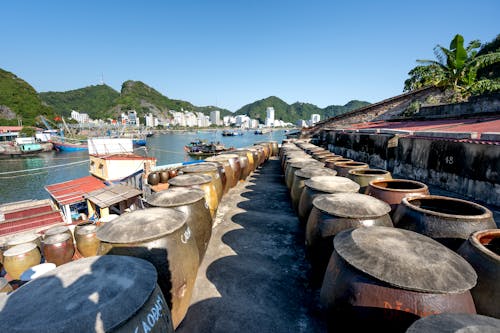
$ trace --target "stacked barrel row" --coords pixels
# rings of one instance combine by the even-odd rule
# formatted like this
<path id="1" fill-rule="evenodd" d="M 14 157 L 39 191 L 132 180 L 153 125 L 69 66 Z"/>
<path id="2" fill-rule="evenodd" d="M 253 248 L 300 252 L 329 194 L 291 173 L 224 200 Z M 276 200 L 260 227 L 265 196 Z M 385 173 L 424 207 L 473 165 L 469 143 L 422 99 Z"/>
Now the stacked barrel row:
<path id="1" fill-rule="evenodd" d="M 199 265 L 204 257 L 210 240 L 218 208 L 224 195 L 232 188 L 244 181 L 272 156 L 278 154 L 278 142 L 263 142 L 250 147 L 235 150 L 228 154 L 213 156 L 200 163 L 188 165 L 166 174 L 159 172 L 162 181 L 168 181 L 168 189 L 154 193 L 144 200 L 145 209 L 137 210 L 122 215 L 100 226 L 91 225 L 95 230 L 87 232 L 87 226 L 77 226 L 75 233 L 78 250 L 82 256 L 87 258 L 68 263 L 62 251 L 53 253 L 53 258 L 46 254 L 45 261 L 57 262 L 58 267 L 41 277 L 53 276 L 63 281 L 64 286 L 66 280 L 77 281 L 84 279 L 99 281 L 94 275 L 94 271 L 108 274 L 98 286 L 71 284 L 83 289 L 77 291 L 68 289 L 65 299 L 76 293 L 84 300 L 88 300 L 96 289 L 103 288 L 102 283 L 110 283 L 111 294 L 112 300 L 99 300 L 104 308 L 109 303 L 118 305 L 112 318 L 104 318 L 102 323 L 107 331 L 123 327 L 135 332 L 135 325 L 145 332 L 149 331 L 158 332 L 173 331 L 182 321 L 188 310 Z M 44 289 L 47 293 L 46 299 L 54 300 L 52 291 L 45 288 L 38 283 L 32 284 L 36 279 L 11 293 L 4 305 L 4 309 L 19 318 L 24 312 L 19 304 L 12 302 L 19 291 L 35 286 Z M 119 302 L 125 302 L 122 292 L 129 292 L 137 283 L 137 303 L 133 309 Z M 51 332 L 74 331 L 79 329 L 62 329 L 55 324 L 45 323 Z M 138 313 L 123 322 L 123 313 L 119 313 L 120 306 L 128 314 Z M 40 264 L 40 252 L 29 265 Z M 79 239 L 88 235 L 87 250 Z M 83 305 L 83 312 L 100 311 L 98 306 L 93 310 Z M 23 299 L 28 303 L 39 302 L 35 299 Z M 65 290 L 52 287 L 63 296 Z M 148 278 L 141 278 L 140 274 L 149 274 Z M 59 318 L 65 318 L 64 309 Z M 117 260 L 116 266 L 109 257 Z M 145 311 L 138 311 L 139 302 L 141 307 Z M 9 267 L 8 274 L 15 273 Z M 90 320 L 95 320 L 96 316 L 90 316 Z M 11 256 L 8 250 L 4 255 Z M 53 308 L 63 309 L 62 305 Z M 142 281 L 133 281 L 136 277 Z M 0 322 L 0 329 L 5 325 Z M 79 316 L 82 310 L 78 307 Z M 123 265 L 129 266 L 126 270 Z"/>
<path id="2" fill-rule="evenodd" d="M 305 140 L 291 140 L 283 142 L 280 152 L 280 158 L 286 184 L 290 192 L 291 202 L 305 233 L 306 255 L 311 265 L 310 284 L 320 290 L 320 300 L 330 331 L 337 331 L 347 326 L 352 330 L 377 330 L 403 332 L 419 318 L 442 313 L 467 313 L 474 319 L 479 314 L 500 318 L 500 308 L 495 300 L 500 296 L 500 232 L 496 227 L 491 211 L 473 202 L 442 196 L 430 195 L 428 187 L 424 183 L 403 179 L 394 179 L 387 170 L 371 169 L 367 164 L 344 158 Z"/>

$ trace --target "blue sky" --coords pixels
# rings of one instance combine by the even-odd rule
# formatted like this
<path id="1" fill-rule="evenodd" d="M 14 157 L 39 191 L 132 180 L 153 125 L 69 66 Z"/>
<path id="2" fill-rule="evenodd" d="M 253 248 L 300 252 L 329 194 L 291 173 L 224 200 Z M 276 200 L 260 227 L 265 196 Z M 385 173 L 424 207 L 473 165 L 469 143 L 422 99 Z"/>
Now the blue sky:
<path id="1" fill-rule="evenodd" d="M 353 99 L 375 102 L 401 93 L 408 71 L 416 65 L 415 59 L 433 59 L 433 48 L 437 43 L 447 47 L 456 33 L 462 34 L 467 42 L 473 39 L 489 42 L 500 32 L 500 0 L 381 1 L 214 0 L 140 1 L 90 0 L 0 1 L 0 68 L 13 72 L 30 83 L 38 91 L 65 91 L 99 83 L 102 73 L 105 83 L 119 91 L 123 82 L 130 79 L 143 81 L 170 98 L 187 100 L 197 105 L 215 105 L 235 111 L 243 105 L 275 94 L 290 104 L 297 101 L 313 103 L 321 107 L 334 104 L 342 105 Z"/>

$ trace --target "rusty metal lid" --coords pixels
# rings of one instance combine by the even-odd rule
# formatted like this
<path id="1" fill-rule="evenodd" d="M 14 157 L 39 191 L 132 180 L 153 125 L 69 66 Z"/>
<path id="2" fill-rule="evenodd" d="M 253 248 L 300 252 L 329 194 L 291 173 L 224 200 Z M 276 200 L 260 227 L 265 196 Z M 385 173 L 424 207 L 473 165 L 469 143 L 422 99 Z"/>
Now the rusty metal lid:
<path id="1" fill-rule="evenodd" d="M 3 257 L 15 256 L 26 253 L 32 250 L 38 246 L 34 243 L 30 242 L 26 243 L 22 244 L 16 245 L 3 252 Z"/>
<path id="2" fill-rule="evenodd" d="M 161 191 L 153 194 L 145 201 L 151 206 L 158 207 L 166 207 L 164 208 L 183 206 L 192 204 L 201 200 L 205 198 L 205 192 L 202 190 L 197 188 L 181 187 L 173 187 L 165 191 Z"/>
<path id="3" fill-rule="evenodd" d="M 468 262 L 456 253 L 430 238 L 414 232 L 395 228 L 374 226 L 369 228 L 360 228 L 343 231 L 334 237 L 334 246 L 339 255 L 351 265 L 357 269 L 377 279 L 399 288 L 421 292 L 440 293 L 462 293 L 476 286 L 477 274 Z"/>
<path id="4" fill-rule="evenodd" d="M 188 174 L 184 175 L 180 175 L 175 177 L 168 180 L 168 183 L 173 186 L 181 186 L 185 187 L 190 186 L 194 186 L 206 184 L 211 182 L 212 181 L 212 177 L 208 175 L 202 174 Z"/>
<path id="5" fill-rule="evenodd" d="M 32 233 L 26 233 L 22 234 L 17 234 L 13 236 L 8 239 L 5 245 L 9 247 L 25 243 L 34 242 L 38 241 L 40 237 L 39 235 Z"/>
<path id="6" fill-rule="evenodd" d="M 184 167 L 179 170 L 183 172 L 184 173 L 199 173 L 212 172 L 216 172 L 217 170 L 217 166 L 209 163 L 198 163 L 200 164 L 195 164 Z"/>
<path id="7" fill-rule="evenodd" d="M 374 197 L 357 193 L 336 193 L 332 194 L 327 194 L 316 197 L 312 203 L 314 207 L 328 214 L 339 217 L 363 219 L 380 217 L 390 212 L 391 208 L 388 204 Z"/>
<path id="8" fill-rule="evenodd" d="M 43 240 L 43 244 L 57 244 L 62 243 L 66 241 L 72 237 L 70 234 L 66 233 L 59 233 L 47 237 Z"/>
<path id="9" fill-rule="evenodd" d="M 76 232 L 76 235 L 86 235 L 94 233 L 97 231 L 97 226 L 93 224 L 88 224 L 90 225 L 85 225 L 81 227 L 78 228 Z"/>
<path id="10" fill-rule="evenodd" d="M 405 333 L 425 333 L 429 332 L 442 333 L 496 333 L 500 332 L 500 320 L 495 318 L 476 314 L 454 313 L 442 313 L 440 314 L 427 316 L 415 321 L 408 329 Z"/>
<path id="11" fill-rule="evenodd" d="M 99 240 L 110 243 L 134 243 L 147 241 L 167 235 L 182 227 L 186 223 L 187 215 L 177 210 L 170 208 L 157 208 L 156 207 L 142 210 L 138 210 L 122 215 L 110 222 L 105 224 L 98 229 L 96 235 Z"/>
<path id="12" fill-rule="evenodd" d="M 318 191 L 327 193 L 348 192 L 359 192 L 360 185 L 351 180 L 344 177 L 332 176 L 316 176 L 304 181 L 305 186 Z"/>
<path id="13" fill-rule="evenodd" d="M 58 234 L 68 232 L 69 230 L 70 229 L 66 226 L 61 225 L 59 226 L 55 226 L 48 229 L 44 232 L 45 237 L 47 237 Z"/>
<path id="14" fill-rule="evenodd" d="M 318 176 L 335 176 L 338 172 L 329 168 L 313 166 L 311 167 L 308 166 L 295 171 L 295 176 L 307 179 Z"/>
<path id="15" fill-rule="evenodd" d="M 126 256 L 107 255 L 85 258 L 62 265 L 44 274 L 28 283 L 0 302 L 0 311 L 2 315 L 0 322 L 0 331 L 7 332 L 110 332 L 136 314 L 144 305 L 156 287 L 157 273 L 153 265 L 145 260 Z"/>

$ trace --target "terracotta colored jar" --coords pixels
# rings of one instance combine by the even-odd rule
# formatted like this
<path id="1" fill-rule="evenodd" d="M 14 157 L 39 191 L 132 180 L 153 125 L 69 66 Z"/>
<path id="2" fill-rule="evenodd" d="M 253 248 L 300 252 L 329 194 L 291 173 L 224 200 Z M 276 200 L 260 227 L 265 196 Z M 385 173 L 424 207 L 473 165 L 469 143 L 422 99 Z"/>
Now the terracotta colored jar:
<path id="1" fill-rule="evenodd" d="M 335 167 L 336 163 L 341 162 L 353 162 L 353 160 L 346 158 L 339 158 L 335 157 L 333 158 L 327 159 L 325 162 L 325 167 L 327 167 L 335 170 Z"/>
<path id="2" fill-rule="evenodd" d="M 239 156 L 239 160 L 240 164 L 241 172 L 239 180 L 245 180 L 251 173 L 254 169 L 254 165 L 253 156 L 252 152 L 247 150 L 236 150 L 234 153 Z"/>
<path id="3" fill-rule="evenodd" d="M 339 327 L 347 327 L 354 332 L 403 332 L 417 319 L 434 314 L 449 312 L 454 312 L 474 314 L 476 310 L 469 290 L 475 285 L 477 276 L 473 268 L 457 254 L 429 238 L 410 231 L 394 228 L 374 226 L 369 228 L 360 228 L 341 231 L 334 239 L 334 251 L 329 262 L 320 293 L 321 302 L 326 309 L 329 327 L 331 331 Z"/>
<path id="4" fill-rule="evenodd" d="M 290 192 L 293 210 L 297 212 L 300 197 L 305 186 L 304 181 L 312 177 L 319 176 L 335 176 L 337 172 L 328 168 L 315 166 L 307 166 L 294 172 L 294 175 Z"/>
<path id="5" fill-rule="evenodd" d="M 205 194 L 205 199 L 209 208 L 212 218 L 215 218 L 216 213 L 219 203 L 217 193 L 214 185 L 212 181 L 212 177 L 207 175 L 199 174 L 188 174 L 182 175 L 169 179 L 170 186 L 175 187 L 192 187 L 199 188 L 203 190 Z"/>
<path id="6" fill-rule="evenodd" d="M 46 332 L 146 332 L 157 333 L 161 332 L 174 333 L 167 302 L 156 284 L 157 274 L 154 266 L 144 260 L 121 256 L 104 256 L 84 258 L 58 267 L 27 283 L 15 291 L 15 297 L 9 297 L 7 306 L 3 307 L 0 331 L 9 332 L 14 326 L 17 332 L 32 332 L 38 328 Z"/>
<path id="7" fill-rule="evenodd" d="M 158 185 L 160 181 L 160 177 L 158 173 L 156 172 L 152 172 L 148 175 L 147 180 L 148 184 L 151 185 Z"/>
<path id="8" fill-rule="evenodd" d="M 180 170 L 185 174 L 202 174 L 206 175 L 211 176 L 213 185 L 214 185 L 217 195 L 218 201 L 219 203 L 221 199 L 223 194 L 223 184 L 222 179 L 220 175 L 218 167 L 214 165 L 206 163 L 201 163 L 199 164 L 195 164 L 184 167 Z"/>
<path id="9" fill-rule="evenodd" d="M 181 211 L 187 215 L 187 224 L 191 230 L 198 248 L 200 265 L 206 252 L 211 236 L 213 223 L 209 208 L 206 203 L 204 191 L 196 188 L 174 187 L 171 189 L 152 194 L 147 200 L 147 204 L 152 207 L 174 208 Z"/>
<path id="10" fill-rule="evenodd" d="M 381 180 L 392 179 L 391 173 L 388 171 L 380 169 L 360 168 L 362 169 L 352 169 L 348 171 L 347 178 L 351 179 L 360 185 L 359 193 L 366 194 L 368 186 L 370 181 L 377 180 Z"/>
<path id="11" fill-rule="evenodd" d="M 167 171 L 160 171 L 159 174 L 159 182 L 162 183 L 167 183 L 169 178 L 169 172 Z"/>
<path id="12" fill-rule="evenodd" d="M 425 196 L 403 198 L 400 204 L 394 214 L 394 223 L 397 227 L 414 231 L 423 234 L 436 240 L 455 251 L 474 231 L 497 228 L 491 211 L 484 207 L 472 202 L 443 196 L 423 195 Z"/>
<path id="13" fill-rule="evenodd" d="M 71 236 L 66 233 L 62 233 L 47 237 L 43 241 L 43 251 L 45 259 L 48 262 L 53 263 L 57 266 L 70 262 L 75 252 L 75 250 L 72 236 Z"/>
<path id="14" fill-rule="evenodd" d="M 100 242 L 96 234 L 97 226 L 93 224 L 89 224 L 81 227 L 75 230 L 75 234 L 76 244 L 78 251 L 83 257 L 88 257 L 97 255 L 98 247 L 99 249 Z"/>
<path id="15" fill-rule="evenodd" d="M 270 141 L 271 145 L 272 156 L 278 156 L 279 150 L 279 146 L 277 141 Z"/>
<path id="16" fill-rule="evenodd" d="M 367 193 L 368 194 L 388 203 L 391 207 L 391 214 L 393 213 L 403 198 L 421 195 L 428 195 L 429 193 L 428 187 L 423 183 L 416 181 L 404 179 L 394 179 L 390 180 L 380 180 L 370 181 L 368 186 Z"/>
<path id="17" fill-rule="evenodd" d="M 344 177 L 330 176 L 316 176 L 304 181 L 305 186 L 300 197 L 297 213 L 300 222 L 304 225 L 306 224 L 313 206 L 312 202 L 318 195 L 343 192 L 349 192 L 353 193 L 359 191 L 359 185 L 352 181 Z"/>
<path id="18" fill-rule="evenodd" d="M 321 284 L 330 257 L 333 251 L 333 238 L 341 231 L 354 228 L 378 226 L 393 227 L 392 221 L 389 215 L 390 207 L 387 203 L 367 195 L 356 193 L 339 193 L 320 195 L 313 200 L 313 206 L 307 222 L 305 237 L 306 254 L 312 266 L 312 282 L 316 285 Z"/>
<path id="19" fill-rule="evenodd" d="M 231 188 L 237 185 L 238 182 L 241 177 L 241 168 L 239 159 L 238 155 L 234 154 L 223 154 L 211 157 L 206 159 L 207 162 L 216 162 L 221 163 L 224 168 L 225 172 L 226 179 L 225 194 Z"/>
<path id="20" fill-rule="evenodd" d="M 474 232 L 462 246 L 456 251 L 469 262 L 476 271 L 478 275 L 478 283 L 471 291 L 478 313 L 496 318 L 500 318 L 500 308 L 497 303 L 500 298 L 500 229 L 488 229 Z"/>
<path id="21" fill-rule="evenodd" d="M 144 259 L 153 264 L 158 272 L 158 283 L 164 295 L 171 303 L 171 312 L 174 329 L 178 326 L 186 314 L 190 301 L 199 264 L 198 251 L 195 240 L 190 229 L 187 224 L 187 215 L 175 209 L 167 208 L 150 208 L 125 214 L 97 229 L 97 236 L 101 242 L 98 254 L 125 255 Z"/>
<path id="22" fill-rule="evenodd" d="M 338 162 L 334 163 L 334 170 L 336 170 L 338 176 L 347 177 L 349 171 L 355 169 L 364 169 L 362 168 L 368 169 L 369 165 L 365 163 L 353 161 L 349 161 L 347 162 Z"/>
<path id="23" fill-rule="evenodd" d="M 4 252 L 4 260 L 3 264 L 5 270 L 11 278 L 15 280 L 19 280 L 22 273 L 29 268 L 36 265 L 40 264 L 41 258 L 41 254 L 38 247 L 35 243 L 25 243 L 17 245 L 10 248 Z"/>

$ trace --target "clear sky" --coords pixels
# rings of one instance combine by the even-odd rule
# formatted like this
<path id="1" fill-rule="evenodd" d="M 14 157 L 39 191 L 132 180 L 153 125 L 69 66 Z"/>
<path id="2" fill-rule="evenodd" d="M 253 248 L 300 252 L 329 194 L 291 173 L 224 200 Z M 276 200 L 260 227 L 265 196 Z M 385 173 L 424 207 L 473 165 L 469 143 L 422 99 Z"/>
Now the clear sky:
<path id="1" fill-rule="evenodd" d="M 104 82 L 119 91 L 123 82 L 130 79 L 143 81 L 170 98 L 187 100 L 196 105 L 215 105 L 235 111 L 243 105 L 273 95 L 292 103 L 297 101 L 313 103 L 321 107 L 334 104 L 342 105 L 353 99 L 375 102 L 401 93 L 408 71 L 416 65 L 415 59 L 433 59 L 433 48 L 437 43 L 447 47 L 456 33 L 462 34 L 467 43 L 474 38 L 489 43 L 500 31 L 500 0 L 421 0 L 417 1 L 351 0 L 301 0 L 159 0 L 155 1 L 99 0 L 6 0 L 0 2 L 0 68 L 13 72 L 31 84 L 38 91 L 65 91 L 98 84 L 103 74 Z"/>

